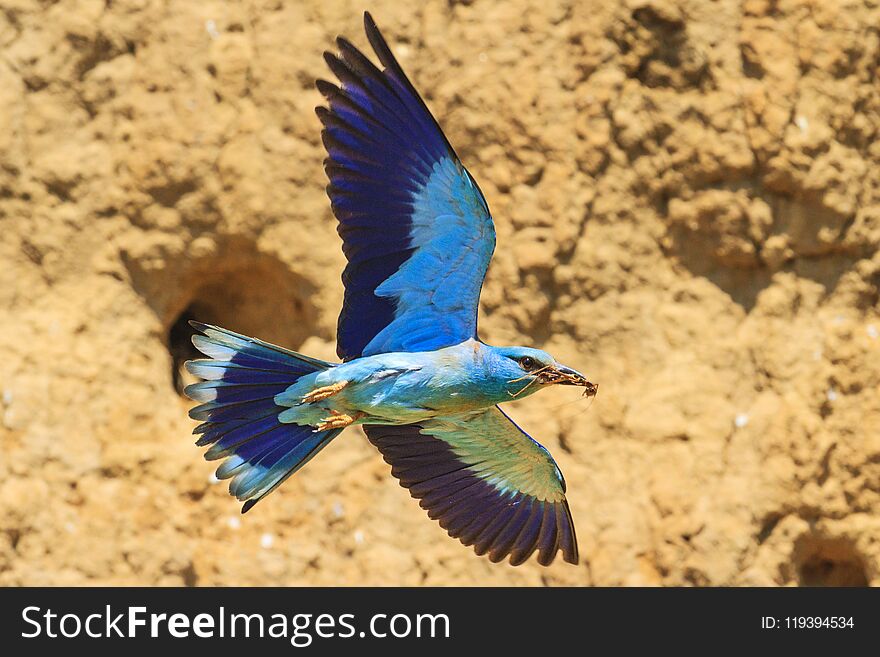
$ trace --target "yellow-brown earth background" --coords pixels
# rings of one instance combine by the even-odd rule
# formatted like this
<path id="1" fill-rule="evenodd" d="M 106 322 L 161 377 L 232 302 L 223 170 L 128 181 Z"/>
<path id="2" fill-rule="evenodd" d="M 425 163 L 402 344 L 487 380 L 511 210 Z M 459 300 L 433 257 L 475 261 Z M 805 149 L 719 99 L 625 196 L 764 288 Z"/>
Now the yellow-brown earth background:
<path id="1" fill-rule="evenodd" d="M 0 584 L 685 584 L 880 584 L 880 3 L 876 0 L 668 0 L 407 2 L 91 0 L 71 1 L 0 0 Z M 320 56 L 339 32 L 365 47 L 360 14 L 368 7 L 485 193 L 496 219 L 499 245 L 482 298 L 481 334 L 488 342 L 540 345 L 602 385 L 591 407 L 572 389 L 547 390 L 509 410 L 554 453 L 565 474 L 583 556 L 581 566 L 493 565 L 447 537 L 390 476 L 388 467 L 358 431 L 348 433 L 244 518 L 192 443 L 188 404 L 175 390 L 176 368 L 187 353 L 181 320 L 191 315 L 327 358 L 332 356 L 343 259 L 326 197 L 314 78 L 330 76 Z"/>

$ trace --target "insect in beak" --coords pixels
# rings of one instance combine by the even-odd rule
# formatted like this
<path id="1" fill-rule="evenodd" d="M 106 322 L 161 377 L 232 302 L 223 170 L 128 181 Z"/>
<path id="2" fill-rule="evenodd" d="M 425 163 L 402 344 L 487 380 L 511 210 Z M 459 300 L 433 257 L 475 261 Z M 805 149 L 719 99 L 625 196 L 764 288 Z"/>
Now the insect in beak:
<path id="1" fill-rule="evenodd" d="M 585 388 L 583 396 L 592 397 L 596 395 L 598 388 L 598 384 L 594 384 L 588 380 L 585 376 L 575 370 L 562 365 L 556 365 L 546 368 L 537 373 L 540 383 L 545 384 L 555 384 L 576 386 Z"/>

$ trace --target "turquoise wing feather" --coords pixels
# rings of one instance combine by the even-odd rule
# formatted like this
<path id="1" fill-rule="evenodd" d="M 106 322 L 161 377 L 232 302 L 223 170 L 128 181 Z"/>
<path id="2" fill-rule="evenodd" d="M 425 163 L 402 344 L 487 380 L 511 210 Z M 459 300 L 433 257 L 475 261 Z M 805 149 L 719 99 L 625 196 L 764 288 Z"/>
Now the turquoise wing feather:
<path id="1" fill-rule="evenodd" d="M 433 116 L 401 68 L 368 13 L 365 17 L 366 34 L 382 65 L 381 70 L 344 38 L 337 39 L 339 54 L 325 53 L 326 62 L 339 80 L 339 86 L 322 80 L 317 85 L 329 104 L 316 110 L 325 127 L 322 136 L 328 155 L 324 165 L 330 182 L 327 188 L 348 263 L 343 274 L 345 297 L 338 324 L 337 354 L 345 360 L 381 353 L 400 351 L 427 351 L 454 345 L 476 336 L 477 310 L 482 283 L 495 246 L 494 225 L 482 193 L 453 150 Z"/>
<path id="2" fill-rule="evenodd" d="M 478 413 L 440 418 L 419 425 L 389 426 L 367 425 L 364 430 L 392 468 L 392 473 L 420 504 L 452 536 L 466 545 L 473 545 L 477 554 L 487 554 L 494 563 L 509 556 L 511 565 L 522 564 L 537 550 L 539 564 L 548 565 L 560 549 L 566 562 L 578 563 L 577 539 L 565 493 L 565 482 L 559 469 L 547 450 L 532 439 L 498 408 L 494 407 Z"/>

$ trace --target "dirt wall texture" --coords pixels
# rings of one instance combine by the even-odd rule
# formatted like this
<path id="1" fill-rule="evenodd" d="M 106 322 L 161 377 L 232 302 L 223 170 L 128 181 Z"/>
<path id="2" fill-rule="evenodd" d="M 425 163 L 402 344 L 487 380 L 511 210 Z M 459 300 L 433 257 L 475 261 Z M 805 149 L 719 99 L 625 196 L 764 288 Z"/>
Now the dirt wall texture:
<path id="1" fill-rule="evenodd" d="M 326 197 L 314 78 L 330 76 L 320 56 L 340 32 L 364 48 L 360 3 L 319 1 L 1 0 L 0 22 L 0 584 L 774 585 L 880 583 L 880 3 L 874 0 L 540 0 L 405 3 L 378 1 L 368 7 L 485 193 L 496 220 L 499 246 L 482 296 L 481 333 L 486 342 L 541 346 L 602 385 L 592 406 L 569 389 L 547 391 L 509 407 L 515 418 L 553 451 L 566 477 L 583 558 L 581 566 L 494 565 L 449 538 L 391 478 L 388 467 L 359 432 L 350 431 L 244 518 L 193 444 L 180 364 L 190 355 L 185 319 L 195 317 L 331 359 L 343 257 Z"/>

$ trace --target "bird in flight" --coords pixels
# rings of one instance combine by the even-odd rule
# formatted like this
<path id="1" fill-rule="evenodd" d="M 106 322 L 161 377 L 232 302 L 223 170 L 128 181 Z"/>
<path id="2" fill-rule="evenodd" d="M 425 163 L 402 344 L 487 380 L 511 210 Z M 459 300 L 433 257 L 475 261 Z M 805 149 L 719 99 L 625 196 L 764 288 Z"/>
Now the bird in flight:
<path id="1" fill-rule="evenodd" d="M 585 395 L 594 396 L 598 387 L 542 350 L 525 347 L 495 347 L 482 342 L 476 333 L 479 294 L 495 244 L 495 231 L 487 203 L 367 12 L 364 17 L 366 35 L 381 64 L 381 69 L 343 37 L 337 39 L 339 54 L 325 53 L 325 59 L 339 83 L 316 82 L 328 105 L 315 110 L 323 125 L 328 193 L 347 261 L 342 277 L 346 293 L 338 322 L 337 351 L 342 363 L 330 363 L 218 327 L 194 322 L 193 344 L 206 358 L 186 362 L 188 371 L 203 381 L 187 386 L 186 394 L 199 403 L 189 414 L 201 423 L 194 430 L 208 460 L 223 459 L 215 476 L 230 480 L 230 493 L 243 503 L 243 514 L 280 485 L 349 426 L 359 424 L 390 466 L 393 476 L 450 535 L 496 563 L 509 556 L 511 565 L 520 565 L 537 551 L 539 564 L 549 565 L 559 551 L 570 564 L 578 561 L 577 543 L 562 474 L 548 451 L 516 425 L 498 406 L 556 384 L 583 386 Z"/>

